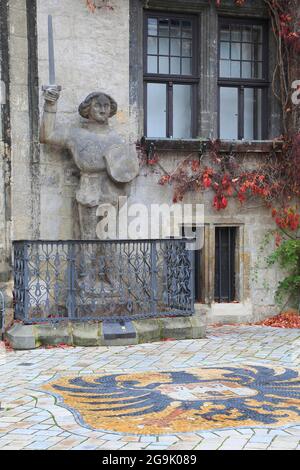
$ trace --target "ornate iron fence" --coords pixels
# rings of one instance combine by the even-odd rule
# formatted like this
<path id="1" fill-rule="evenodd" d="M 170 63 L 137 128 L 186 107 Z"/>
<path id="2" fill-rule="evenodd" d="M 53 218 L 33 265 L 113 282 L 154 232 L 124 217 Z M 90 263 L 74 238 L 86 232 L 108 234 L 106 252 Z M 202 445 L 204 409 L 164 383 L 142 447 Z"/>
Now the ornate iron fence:
<path id="1" fill-rule="evenodd" d="M 14 241 L 14 284 L 15 318 L 27 323 L 72 320 L 80 321 L 97 320 L 115 321 L 160 316 L 192 315 L 194 311 L 194 261 L 193 252 L 186 249 L 186 240 L 169 239 L 163 240 L 76 241 Z"/>

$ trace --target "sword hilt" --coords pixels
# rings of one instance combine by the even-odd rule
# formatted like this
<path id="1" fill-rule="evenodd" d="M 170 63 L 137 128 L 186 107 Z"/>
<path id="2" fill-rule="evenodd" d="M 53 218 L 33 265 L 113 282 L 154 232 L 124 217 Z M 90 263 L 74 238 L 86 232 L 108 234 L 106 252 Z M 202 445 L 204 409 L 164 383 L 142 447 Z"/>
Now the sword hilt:
<path id="1" fill-rule="evenodd" d="M 45 91 L 49 89 L 55 89 L 60 92 L 62 89 L 62 87 L 58 85 L 42 85 L 42 91 Z"/>

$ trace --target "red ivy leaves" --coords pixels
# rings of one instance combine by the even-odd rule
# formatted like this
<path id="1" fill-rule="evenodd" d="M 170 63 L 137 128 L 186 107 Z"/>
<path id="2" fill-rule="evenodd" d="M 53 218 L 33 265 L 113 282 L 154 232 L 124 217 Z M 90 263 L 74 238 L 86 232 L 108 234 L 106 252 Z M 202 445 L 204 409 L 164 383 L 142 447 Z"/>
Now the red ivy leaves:
<path id="1" fill-rule="evenodd" d="M 200 162 L 197 160 L 192 160 L 191 165 L 192 171 L 195 172 L 199 171 L 200 167 Z"/>
<path id="2" fill-rule="evenodd" d="M 207 189 L 211 187 L 212 183 L 212 178 L 214 174 L 214 170 L 212 168 L 208 168 L 204 170 L 202 177 L 202 182 L 205 189 Z"/>
<path id="3" fill-rule="evenodd" d="M 234 0 L 234 3 L 239 6 L 245 5 L 244 4 L 246 0 Z M 219 7 L 221 5 L 222 1 L 223 0 L 215 0 L 216 6 Z"/>
<path id="4" fill-rule="evenodd" d="M 226 197 L 225 196 L 221 194 L 222 195 L 216 195 L 214 198 L 213 203 L 213 207 L 218 211 L 222 209 L 226 209 L 227 205 L 228 205 L 228 201 Z"/>
<path id="5" fill-rule="evenodd" d="M 289 311 L 291 312 L 285 312 L 274 317 L 268 318 L 260 322 L 256 323 L 256 325 L 267 326 L 281 328 L 300 328 L 300 315 L 293 311 Z"/>
<path id="6" fill-rule="evenodd" d="M 160 186 L 161 185 L 165 185 L 165 184 L 170 182 L 171 176 L 169 175 L 165 175 L 161 177 L 159 181 Z"/>
<path id="7" fill-rule="evenodd" d="M 86 0 L 86 4 L 88 9 L 93 13 L 94 13 L 96 9 L 96 4 L 95 6 L 94 0 Z"/>
<path id="8" fill-rule="evenodd" d="M 291 46 L 298 51 L 300 51 L 300 32 L 295 30 L 296 27 L 300 25 L 294 25 L 294 20 L 291 14 L 281 13 L 280 15 L 279 13 L 280 29 L 280 35 L 284 40 L 287 44 Z"/>
<path id="9" fill-rule="evenodd" d="M 272 216 L 275 220 L 276 223 L 278 227 L 284 230 L 286 229 L 289 230 L 294 231 L 298 230 L 298 229 L 300 225 L 300 215 L 297 213 L 295 208 L 291 207 L 287 207 L 280 210 L 279 211 L 275 209 L 272 210 Z"/>
<path id="10" fill-rule="evenodd" d="M 218 140 L 210 143 L 208 150 L 211 166 L 204 165 L 200 159 L 196 159 L 190 156 L 179 164 L 177 168 L 170 174 L 165 174 L 159 178 L 159 185 L 172 184 L 174 188 L 173 203 L 181 202 L 185 194 L 190 191 L 204 191 L 209 189 L 214 192 L 212 206 L 218 211 L 226 209 L 230 198 L 235 197 L 242 204 L 249 200 L 253 196 L 261 198 L 272 211 L 272 216 L 278 227 L 284 230 L 296 231 L 300 226 L 300 215 L 295 207 L 291 207 L 291 201 L 300 198 L 300 134 L 291 139 L 285 139 L 282 148 L 282 155 L 270 155 L 265 158 L 265 162 L 256 169 L 248 170 L 241 165 L 238 158 L 234 158 L 229 163 L 228 156 L 224 157 L 220 151 L 220 144 Z M 146 161 L 151 166 L 158 164 L 159 158 L 154 150 L 151 158 Z"/>
<path id="11" fill-rule="evenodd" d="M 93 13 L 95 12 L 97 8 L 101 9 L 104 8 L 108 10 L 114 10 L 113 6 L 111 6 L 108 2 L 108 0 L 102 0 L 102 5 L 98 6 L 97 7 L 94 0 L 86 0 L 86 4 L 88 9 Z"/>

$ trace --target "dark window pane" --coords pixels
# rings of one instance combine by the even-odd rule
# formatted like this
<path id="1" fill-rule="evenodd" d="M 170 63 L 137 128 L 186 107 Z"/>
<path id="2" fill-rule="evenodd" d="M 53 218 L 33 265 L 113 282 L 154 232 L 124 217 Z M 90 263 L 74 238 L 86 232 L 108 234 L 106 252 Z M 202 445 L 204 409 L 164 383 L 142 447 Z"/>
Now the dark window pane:
<path id="1" fill-rule="evenodd" d="M 178 20 L 171 20 L 170 25 L 170 35 L 173 37 L 180 37 L 181 32 L 180 25 L 180 21 Z"/>
<path id="2" fill-rule="evenodd" d="M 243 27 L 242 38 L 243 42 L 247 42 L 251 43 L 252 41 L 252 27 L 250 26 L 245 26 Z"/>
<path id="3" fill-rule="evenodd" d="M 240 27 L 234 27 L 236 26 L 232 27 L 231 32 L 231 41 L 235 41 L 240 42 L 241 40 L 241 32 Z"/>
<path id="4" fill-rule="evenodd" d="M 157 34 L 157 19 L 151 18 L 149 18 L 148 21 L 148 35 L 151 35 L 156 36 Z"/>
<path id="5" fill-rule="evenodd" d="M 220 32 L 220 40 L 223 41 L 230 41 L 230 30 L 229 26 L 226 26 L 222 27 L 222 28 Z"/>
<path id="6" fill-rule="evenodd" d="M 238 88 L 228 87 L 221 87 L 220 90 L 220 138 L 222 139 L 233 140 L 238 138 Z"/>
<path id="7" fill-rule="evenodd" d="M 254 27 L 253 25 L 253 42 L 256 43 L 262 43 L 263 37 L 263 31 L 262 26 L 255 25 Z"/>
<path id="8" fill-rule="evenodd" d="M 191 132 L 192 110 L 192 87 L 189 85 L 174 85 L 173 90 L 173 138 L 190 138 L 192 133 Z"/>
<path id="9" fill-rule="evenodd" d="M 147 135 L 150 137 L 166 137 L 166 85 L 164 84 L 149 83 L 147 86 Z"/>
<path id="10" fill-rule="evenodd" d="M 255 45 L 254 48 L 253 55 L 253 59 L 256 60 L 262 61 L 263 60 L 262 51 L 262 45 Z"/>
<path id="11" fill-rule="evenodd" d="M 253 78 L 258 78 L 256 79 L 262 78 L 262 62 L 254 62 L 253 65 Z"/>
<path id="12" fill-rule="evenodd" d="M 169 21 L 166 19 L 162 19 L 160 20 L 159 21 L 159 35 L 162 36 L 169 36 Z"/>
<path id="13" fill-rule="evenodd" d="M 187 38 L 191 38 L 192 36 L 192 26 L 191 21 L 182 21 L 182 37 Z"/>
<path id="14" fill-rule="evenodd" d="M 147 61 L 147 72 L 150 73 L 156 73 L 158 72 L 157 67 L 157 56 L 148 56 Z"/>

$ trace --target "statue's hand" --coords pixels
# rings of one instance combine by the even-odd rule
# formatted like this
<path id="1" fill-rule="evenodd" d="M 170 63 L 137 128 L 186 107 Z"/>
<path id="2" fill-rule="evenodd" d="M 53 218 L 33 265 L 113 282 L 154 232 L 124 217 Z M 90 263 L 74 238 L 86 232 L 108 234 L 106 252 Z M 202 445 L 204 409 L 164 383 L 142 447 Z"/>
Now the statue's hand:
<path id="1" fill-rule="evenodd" d="M 50 104 L 54 104 L 58 101 L 60 94 L 60 90 L 58 87 L 52 86 L 54 87 L 48 86 L 50 87 L 43 87 L 44 91 L 43 95 L 46 102 Z"/>

